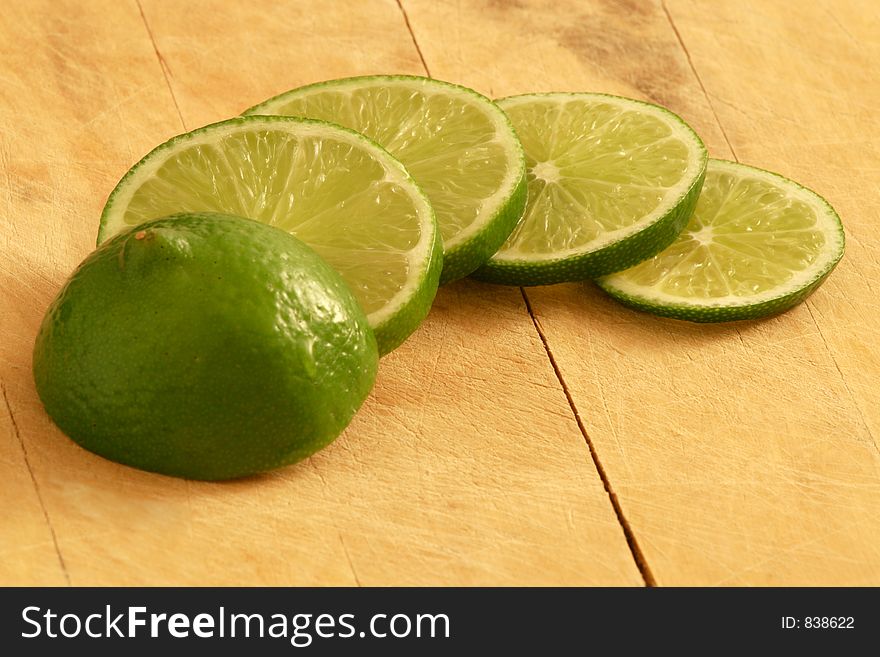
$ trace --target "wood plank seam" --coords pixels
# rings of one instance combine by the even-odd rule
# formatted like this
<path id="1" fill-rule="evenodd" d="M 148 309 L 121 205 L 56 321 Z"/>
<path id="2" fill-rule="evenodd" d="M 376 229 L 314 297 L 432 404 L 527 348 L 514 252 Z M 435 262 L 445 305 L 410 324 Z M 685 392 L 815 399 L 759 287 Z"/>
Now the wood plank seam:
<path id="1" fill-rule="evenodd" d="M 567 386 L 541 326 L 533 311 L 530 301 L 524 288 L 520 288 L 526 307 L 558 381 L 561 387 L 580 431 L 588 448 L 591 458 L 604 487 L 625 537 L 629 550 L 646 586 L 651 587 L 657 586 L 657 582 L 651 570 L 646 558 L 624 513 L 592 441 L 590 438 Z"/>
<path id="2" fill-rule="evenodd" d="M 525 289 L 519 288 L 529 316 L 567 401 L 570 409 L 590 454 L 592 461 L 613 509 L 617 520 L 620 525 L 634 562 L 646 586 L 653 587 L 658 585 L 628 521 L 625 516 L 591 440 L 588 435 L 541 327 L 534 313 Z M 406 11 L 401 0 L 396 0 L 423 67 L 427 75 L 431 77 L 430 71 L 413 30 Z"/>
<path id="3" fill-rule="evenodd" d="M 346 558 L 349 568 L 357 586 L 359 587 L 363 587 L 363 585 L 359 578 L 355 568 L 354 564 L 347 547 L 341 532 L 338 533 L 340 543 L 342 547 L 343 552 Z"/>
<path id="4" fill-rule="evenodd" d="M 0 380 L 0 391 L 16 438 L 22 451 L 23 457 L 28 473 L 33 484 L 36 495 L 51 537 L 58 560 L 67 585 L 71 587 L 71 580 L 57 538 L 56 533 L 52 524 L 38 483 L 32 468 L 24 441 L 21 436 L 19 428 L 9 401 L 5 384 Z"/>
<path id="5" fill-rule="evenodd" d="M 858 401 L 853 393 L 843 372 L 829 345 L 820 325 L 816 319 L 813 311 L 814 305 L 810 299 L 806 299 L 803 304 L 807 309 L 810 317 L 823 343 L 825 349 L 839 375 L 852 403 L 857 410 L 861 421 L 870 438 L 875 451 L 880 455 L 880 448 Z M 665 0 L 661 0 L 661 6 L 676 36 L 677 40 L 685 55 L 691 70 L 713 114 L 715 120 L 735 160 L 740 162 L 724 127 L 714 107 L 713 101 L 704 84 L 696 68 L 684 41 L 666 5 Z M 741 343 L 743 341 L 742 337 L 737 328 Z"/>
<path id="6" fill-rule="evenodd" d="M 804 303 L 823 343 L 849 395 L 870 438 L 875 451 L 880 455 L 880 450 L 875 437 L 860 406 L 853 393 L 846 378 L 843 373 L 828 344 L 823 332 L 816 319 L 813 313 L 813 306 L 809 303 Z"/>
<path id="7" fill-rule="evenodd" d="M 188 131 L 169 78 L 170 70 L 165 60 L 159 50 L 151 29 L 145 16 L 140 0 L 135 0 L 140 15 L 150 41 L 157 58 L 159 66 L 161 70 L 182 127 L 184 131 Z"/>
<path id="8" fill-rule="evenodd" d="M 395 0 L 401 12 L 407 29 L 417 52 L 422 65 L 428 77 L 432 77 L 420 47 L 418 43 L 410 23 L 408 15 L 402 3 L 402 0 Z"/>
<path id="9" fill-rule="evenodd" d="M 660 5 L 675 36 L 677 41 L 683 52 L 688 63 L 690 69 L 701 90 L 709 108 L 731 154 L 735 161 L 740 162 L 739 158 L 736 153 L 724 127 L 720 120 L 711 98 L 706 89 L 701 77 L 697 71 L 689 51 L 666 5 L 665 0 L 661 0 Z M 734 326 L 735 331 L 738 339 L 743 348 L 747 349 L 746 344 L 738 327 Z"/>
<path id="10" fill-rule="evenodd" d="M 738 163 L 739 159 L 725 130 L 716 111 L 713 103 L 697 71 L 690 54 L 676 25 L 666 5 L 665 0 L 661 0 L 661 6 L 681 48 L 682 48 L 689 66 L 704 96 L 725 141 L 731 153 Z"/>

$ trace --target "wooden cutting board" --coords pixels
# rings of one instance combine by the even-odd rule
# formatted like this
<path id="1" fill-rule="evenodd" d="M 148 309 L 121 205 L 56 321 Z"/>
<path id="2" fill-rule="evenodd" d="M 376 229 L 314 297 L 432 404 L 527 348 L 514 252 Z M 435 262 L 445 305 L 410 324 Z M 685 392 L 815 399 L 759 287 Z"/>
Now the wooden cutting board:
<path id="1" fill-rule="evenodd" d="M 448 1 L 297 2 L 33 0 L 5 5 L 0 17 L 0 369 L 0 584 L 500 584 L 645 585 L 880 584 L 880 406 L 877 285 L 880 256 L 880 84 L 880 18 L 875 1 L 787 3 L 746 1 Z M 532 91 L 587 90 L 622 94 L 664 104 L 693 124 L 716 157 L 733 158 L 783 173 L 817 190 L 839 210 L 847 230 L 848 254 L 828 281 L 807 303 L 776 319 L 731 325 L 699 326 L 637 314 L 611 302 L 587 284 L 518 290 L 463 281 L 443 288 L 425 326 L 383 362 L 375 392 L 341 439 L 308 461 L 266 476 L 225 484 L 195 483 L 153 475 L 109 463 L 78 448 L 52 426 L 33 391 L 29 354 L 42 314 L 67 275 L 93 247 L 99 213 L 107 194 L 131 164 L 173 134 L 224 118 L 283 90 L 321 79 L 368 73 L 430 74 L 496 96 Z"/>

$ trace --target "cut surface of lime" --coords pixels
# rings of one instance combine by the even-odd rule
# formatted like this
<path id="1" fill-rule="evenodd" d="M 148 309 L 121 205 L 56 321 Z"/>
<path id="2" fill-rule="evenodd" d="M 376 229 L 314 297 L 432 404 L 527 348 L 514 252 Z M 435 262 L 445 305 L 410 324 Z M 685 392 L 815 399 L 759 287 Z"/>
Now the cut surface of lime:
<path id="1" fill-rule="evenodd" d="M 642 102 L 603 94 L 581 93 L 548 93 L 508 97 L 497 101 L 511 120 L 525 150 L 527 163 L 528 201 L 524 217 L 501 248 L 474 276 L 480 280 L 511 285 L 540 285 L 593 278 L 629 267 L 667 247 L 684 227 L 695 204 L 705 173 L 707 152 L 700 138 L 682 119 L 661 107 Z"/>
<path id="2" fill-rule="evenodd" d="M 468 88 L 419 76 L 364 76 L 317 83 L 286 92 L 247 110 L 245 114 L 267 114 L 309 117 L 334 122 L 362 133 L 375 140 L 401 161 L 428 196 L 436 214 L 443 242 L 444 259 L 441 283 L 467 276 L 500 247 L 521 217 L 526 199 L 525 164 L 522 148 L 507 117 L 491 100 Z"/>
<path id="3" fill-rule="evenodd" d="M 439 235 L 430 202 L 400 163 L 378 145 L 352 131 L 325 122 L 285 117 L 253 116 L 216 123 L 179 136 L 154 149 L 125 175 L 111 194 L 103 210 L 98 243 L 129 227 L 167 215 L 184 212 L 221 212 L 245 217 L 287 230 L 313 248 L 342 275 L 366 313 L 383 355 L 401 343 L 427 315 L 437 288 L 443 258 Z"/>
<path id="4" fill-rule="evenodd" d="M 845 241 L 843 227 L 837 214 L 823 198 L 798 184 L 779 175 L 737 163 L 714 159 L 709 161 L 705 182 L 697 207 L 684 232 L 667 249 L 633 268 L 598 279 L 597 283 L 614 298 L 630 306 L 660 315 L 700 322 L 752 319 L 782 312 L 802 301 L 822 283 L 843 255 Z"/>

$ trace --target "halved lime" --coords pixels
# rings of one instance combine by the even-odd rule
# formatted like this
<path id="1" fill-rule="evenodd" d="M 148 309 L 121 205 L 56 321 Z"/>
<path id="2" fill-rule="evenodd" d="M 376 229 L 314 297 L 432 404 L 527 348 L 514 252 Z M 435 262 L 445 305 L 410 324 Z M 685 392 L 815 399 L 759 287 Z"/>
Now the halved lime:
<path id="1" fill-rule="evenodd" d="M 712 159 L 709 163 L 704 186 L 695 212 L 685 230 L 670 247 L 652 258 L 630 269 L 599 279 L 598 284 L 613 297 L 627 305 L 659 315 L 699 322 L 712 322 L 756 318 L 784 311 L 802 301 L 823 282 L 844 254 L 844 231 L 838 215 L 826 201 L 815 193 L 779 175 L 737 163 Z"/>
<path id="2" fill-rule="evenodd" d="M 343 430 L 372 389 L 377 369 L 377 346 L 366 317 L 340 275 L 312 249 L 286 232 L 248 219 L 211 213 L 168 216 L 120 233 L 97 248 L 71 276 L 46 313 L 34 346 L 33 371 L 37 390 L 50 416 L 76 443 L 107 458 L 147 470 L 190 478 L 214 480 L 245 476 L 299 461 L 327 445 Z"/>
<path id="3" fill-rule="evenodd" d="M 494 254 L 511 232 L 522 215 L 526 198 L 525 163 L 522 148 L 507 117 L 491 100 L 468 88 L 418 76 L 365 76 L 328 81 L 301 87 L 272 98 L 248 110 L 245 114 L 271 114 L 308 117 L 330 121 L 358 131 L 377 141 L 402 162 L 427 195 L 435 211 L 443 241 L 444 260 L 441 284 L 466 276 Z"/>
<path id="4" fill-rule="evenodd" d="M 366 313 L 383 355 L 399 345 L 427 315 L 437 289 L 442 260 L 439 234 L 429 201 L 401 164 L 379 146 L 358 133 L 325 122 L 283 117 L 244 117 L 213 124 L 174 138 L 151 151 L 124 176 L 108 199 L 101 218 L 98 243 L 129 227 L 171 214 L 186 212 L 220 212 L 246 217 L 287 230 L 313 248 L 342 275 Z"/>
<path id="5" fill-rule="evenodd" d="M 656 105 L 609 95 L 586 93 L 549 93 L 508 97 L 497 102 L 511 119 L 526 152 L 529 198 L 524 218 L 498 252 L 474 274 L 479 280 L 512 285 L 539 285 L 587 279 L 630 267 L 667 247 L 682 230 L 694 208 L 705 173 L 707 150 L 698 136 L 681 118 Z"/>

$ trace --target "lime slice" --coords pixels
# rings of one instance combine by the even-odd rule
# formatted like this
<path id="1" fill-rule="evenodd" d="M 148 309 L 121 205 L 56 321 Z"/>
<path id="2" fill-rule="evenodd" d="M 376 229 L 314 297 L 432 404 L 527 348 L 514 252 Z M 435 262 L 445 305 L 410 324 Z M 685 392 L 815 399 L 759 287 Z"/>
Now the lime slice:
<path id="1" fill-rule="evenodd" d="M 509 116 L 525 148 L 528 171 L 529 199 L 524 218 L 503 246 L 474 276 L 480 280 L 511 285 L 541 285 L 591 278 L 630 267 L 667 247 L 683 228 L 693 210 L 705 173 L 707 151 L 696 133 L 677 116 L 658 106 L 609 95 L 581 93 L 553 93 L 516 96 L 497 101 Z"/>
<path id="2" fill-rule="evenodd" d="M 366 313 L 383 355 L 399 345 L 427 315 L 437 288 L 443 257 L 431 204 L 401 164 L 378 145 L 352 131 L 325 122 L 281 117 L 244 117 L 213 124 L 174 138 L 151 151 L 123 177 L 111 194 L 103 211 L 98 243 L 127 228 L 159 217 L 182 212 L 220 212 L 246 217 L 287 230 L 314 249 L 341 274 Z"/>
<path id="3" fill-rule="evenodd" d="M 787 310 L 804 299 L 821 284 L 842 257 L 844 250 L 844 232 L 838 215 L 823 198 L 794 182 L 778 175 L 737 163 L 712 159 L 709 163 L 704 186 L 695 212 L 685 230 L 669 248 L 631 269 L 599 279 L 598 284 L 613 297 L 627 305 L 660 315 L 699 322 L 710 322 L 757 318 Z"/>
<path id="4" fill-rule="evenodd" d="M 441 284 L 468 275 L 497 251 L 521 218 L 526 199 L 525 162 L 522 148 L 507 117 L 492 101 L 470 89 L 428 78 L 412 76 L 367 76 L 321 82 L 284 93 L 247 110 L 244 114 L 270 114 L 308 117 L 330 121 L 358 131 L 377 141 L 402 162 L 427 195 L 435 211 L 443 242 L 444 258 Z"/>

